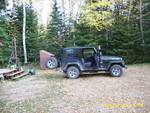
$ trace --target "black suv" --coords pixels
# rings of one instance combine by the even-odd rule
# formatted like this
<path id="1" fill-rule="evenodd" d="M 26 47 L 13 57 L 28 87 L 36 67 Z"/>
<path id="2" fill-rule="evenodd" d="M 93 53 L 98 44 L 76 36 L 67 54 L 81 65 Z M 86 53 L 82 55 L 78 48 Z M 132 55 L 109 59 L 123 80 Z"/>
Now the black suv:
<path id="1" fill-rule="evenodd" d="M 111 56 L 102 56 L 102 55 L 101 51 L 100 46 L 98 50 L 94 47 L 72 47 L 68 48 L 65 48 L 62 50 L 62 54 L 60 64 L 60 66 L 64 73 L 66 73 L 69 78 L 74 79 L 78 78 L 81 73 L 84 72 L 95 72 L 102 71 L 109 72 L 112 76 L 116 77 L 120 77 L 122 75 L 123 71 L 122 67 L 126 68 L 125 64 L 122 58 L 121 57 Z"/>

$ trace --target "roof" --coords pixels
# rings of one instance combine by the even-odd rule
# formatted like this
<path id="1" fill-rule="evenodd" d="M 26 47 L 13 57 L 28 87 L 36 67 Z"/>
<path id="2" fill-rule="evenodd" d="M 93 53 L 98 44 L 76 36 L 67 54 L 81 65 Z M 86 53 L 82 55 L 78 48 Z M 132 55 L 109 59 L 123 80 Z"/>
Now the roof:
<path id="1" fill-rule="evenodd" d="M 86 47 L 72 47 L 62 48 L 65 49 L 89 49 L 94 48 L 96 47 L 92 47 L 86 46 L 88 47 L 84 46 Z"/>

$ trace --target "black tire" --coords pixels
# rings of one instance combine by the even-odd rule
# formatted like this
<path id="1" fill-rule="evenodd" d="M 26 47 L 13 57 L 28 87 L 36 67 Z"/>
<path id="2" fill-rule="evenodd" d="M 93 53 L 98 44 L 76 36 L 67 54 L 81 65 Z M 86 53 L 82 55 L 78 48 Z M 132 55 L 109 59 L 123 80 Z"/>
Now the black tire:
<path id="1" fill-rule="evenodd" d="M 123 71 L 121 66 L 119 65 L 112 65 L 110 69 L 110 74 L 114 77 L 120 77 L 122 75 Z"/>
<path id="2" fill-rule="evenodd" d="M 58 62 L 56 58 L 54 57 L 50 57 L 48 61 L 47 59 L 46 66 L 48 69 L 54 69 L 58 67 Z"/>
<path id="3" fill-rule="evenodd" d="M 71 67 L 68 67 L 67 71 L 67 75 L 70 79 L 74 79 L 78 78 L 80 74 L 80 69 L 79 71 L 78 67 L 74 66 L 69 66 Z"/>

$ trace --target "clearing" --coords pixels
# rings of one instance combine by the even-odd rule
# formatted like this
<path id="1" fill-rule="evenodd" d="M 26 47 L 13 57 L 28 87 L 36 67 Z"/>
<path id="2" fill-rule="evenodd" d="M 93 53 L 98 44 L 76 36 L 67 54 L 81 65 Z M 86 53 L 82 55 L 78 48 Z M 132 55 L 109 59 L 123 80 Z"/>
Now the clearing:
<path id="1" fill-rule="evenodd" d="M 68 79 L 63 77 L 62 73 L 57 71 L 43 70 L 38 70 L 36 76 L 28 76 L 21 79 L 17 81 L 5 81 L 0 83 L 0 113 L 101 113 L 149 113 L 150 109 L 150 64 L 143 64 L 141 65 L 133 65 L 129 66 L 127 70 L 125 70 L 124 74 L 121 78 L 116 78 L 112 77 L 107 74 L 83 75 L 80 78 L 73 80 Z"/>

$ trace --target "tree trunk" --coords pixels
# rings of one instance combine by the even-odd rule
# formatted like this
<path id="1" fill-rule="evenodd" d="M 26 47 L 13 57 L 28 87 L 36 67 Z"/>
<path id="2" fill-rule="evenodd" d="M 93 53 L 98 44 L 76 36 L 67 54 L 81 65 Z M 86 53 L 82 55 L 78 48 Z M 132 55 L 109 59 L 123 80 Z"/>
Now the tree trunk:
<path id="1" fill-rule="evenodd" d="M 6 10 L 8 5 L 8 1 L 7 0 L 3 1 L 5 2 L 5 10 Z"/>
<path id="2" fill-rule="evenodd" d="M 8 8 L 7 10 L 8 4 L 8 0 L 5 0 L 5 16 L 7 19 L 8 15 Z"/>
<path id="3" fill-rule="evenodd" d="M 144 37 L 143 30 L 143 24 L 142 20 L 143 22 L 142 17 L 143 19 L 142 12 L 142 0 L 140 0 L 140 25 L 141 37 L 142 43 L 144 47 L 145 45 Z"/>
<path id="4" fill-rule="evenodd" d="M 143 57 L 142 58 L 144 62 L 145 50 L 145 43 L 143 29 L 143 21 L 142 8 L 142 0 L 140 0 L 140 24 L 141 38 L 142 43 L 141 46 L 142 44 L 143 53 Z"/>
<path id="5" fill-rule="evenodd" d="M 130 0 L 129 2 L 129 6 L 128 19 L 128 30 L 130 27 L 130 21 L 131 11 L 133 7 L 132 6 L 132 2 L 134 1 Z"/>
<path id="6" fill-rule="evenodd" d="M 26 14 L 25 1 L 23 1 L 23 33 L 22 34 L 23 46 L 24 58 L 24 62 L 25 64 L 29 62 L 27 60 L 27 56 L 26 43 L 26 33 L 25 35 L 26 29 Z"/>

